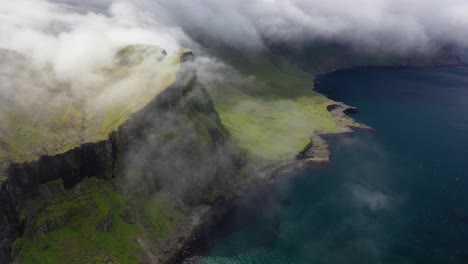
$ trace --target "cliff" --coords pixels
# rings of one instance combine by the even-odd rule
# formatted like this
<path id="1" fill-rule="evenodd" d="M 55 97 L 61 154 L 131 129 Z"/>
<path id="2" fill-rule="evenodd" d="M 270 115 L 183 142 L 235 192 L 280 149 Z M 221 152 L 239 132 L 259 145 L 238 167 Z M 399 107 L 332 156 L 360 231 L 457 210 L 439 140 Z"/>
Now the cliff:
<path id="1" fill-rule="evenodd" d="M 147 102 L 144 106 L 135 108 L 118 121 L 106 139 L 96 141 L 96 137 L 89 137 L 90 141 L 70 150 L 53 155 L 43 155 L 38 159 L 25 162 L 11 162 L 6 171 L 7 177 L 2 177 L 0 193 L 1 213 L 1 259 L 3 264 L 12 257 L 18 263 L 89 263 L 104 259 L 120 262 L 139 263 L 165 262 L 172 257 L 167 252 L 183 246 L 201 216 L 214 201 L 228 188 L 242 166 L 242 158 L 223 126 L 210 98 L 198 81 L 191 63 L 193 56 L 189 51 L 180 54 L 181 66 L 173 83 L 166 88 L 158 89 L 157 95 L 147 94 L 145 90 L 141 95 Z M 76 249 L 64 253 L 63 244 L 73 244 Z M 134 52 L 127 49 L 122 53 Z"/>
<path id="2" fill-rule="evenodd" d="M 8 263 L 10 259 L 10 246 L 14 240 L 20 233 L 20 228 L 19 224 L 18 215 L 13 201 L 8 189 L 8 183 L 6 178 L 2 178 L 0 181 L 0 205 L 1 203 L 0 212 L 0 263 Z"/>
<path id="3" fill-rule="evenodd" d="M 29 59 L 20 54 L 6 50 L 0 50 L 0 77 L 3 81 L 0 91 L 0 166 L 0 175 L 10 162 L 26 162 L 36 160 L 45 155 L 50 156 L 60 154 L 86 143 L 93 143 L 106 139 L 108 134 L 120 127 L 134 113 L 142 109 L 155 97 L 174 83 L 180 68 L 180 58 L 189 51 L 181 50 L 168 56 L 165 51 L 157 47 L 140 45 L 134 45 L 118 50 L 111 64 L 95 69 L 82 78 L 63 76 L 50 69 L 50 66 L 37 65 Z"/>
<path id="4" fill-rule="evenodd" d="M 25 57 L 20 54 L 6 50 L 1 50 L 2 63 L 0 69 L 0 76 L 4 81 L 0 91 L 2 100 L 0 116 L 0 176 L 2 180 L 1 196 L 2 214 L 0 241 L 1 252 L 0 259 L 8 259 L 10 245 L 21 232 L 23 223 L 18 220 L 24 201 L 39 196 L 39 186 L 52 180 L 63 179 L 64 187 L 69 188 L 82 180 L 85 176 L 111 177 L 108 173 L 112 165 L 112 147 L 109 141 L 100 141 L 104 136 L 119 127 L 133 113 L 139 110 L 152 99 L 146 96 L 154 96 L 173 82 L 178 71 L 178 60 L 184 53 L 168 56 L 158 47 L 131 46 L 120 51 L 112 68 L 103 70 L 103 75 L 108 77 L 99 82 L 100 89 L 91 89 L 91 93 L 73 94 L 72 84 L 57 80 L 52 72 L 34 65 Z M 127 83 L 130 78 L 140 77 L 145 75 L 152 75 L 156 82 L 149 82 L 132 91 L 131 96 L 144 98 L 127 103 L 122 100 L 128 97 L 113 95 L 113 105 L 102 103 L 102 99 L 112 95 L 121 83 Z M 139 69 L 146 64 L 161 65 L 168 70 L 162 73 L 149 69 L 142 73 Z M 141 55 L 146 53 L 154 54 L 143 60 Z M 119 114 L 114 115 L 116 106 Z M 163 78 L 168 82 L 159 82 Z"/>

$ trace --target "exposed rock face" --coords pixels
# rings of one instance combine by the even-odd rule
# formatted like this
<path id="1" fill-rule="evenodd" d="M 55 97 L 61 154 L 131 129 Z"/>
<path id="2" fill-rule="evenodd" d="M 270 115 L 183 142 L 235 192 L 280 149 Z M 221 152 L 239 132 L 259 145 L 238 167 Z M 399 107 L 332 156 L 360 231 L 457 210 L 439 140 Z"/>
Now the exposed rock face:
<path id="1" fill-rule="evenodd" d="M 5 179 L 0 179 L 0 263 L 8 263 L 10 259 L 10 246 L 19 234 L 20 229 L 18 217 L 16 209 L 10 193 L 8 189 L 8 181 Z"/>
<path id="2" fill-rule="evenodd" d="M 27 163 L 19 164 L 11 164 L 7 172 L 9 179 L 10 192 L 17 203 L 37 195 L 39 191 L 39 185 L 44 184 L 52 180 L 63 179 L 65 189 L 73 186 L 84 178 L 91 176 L 101 178 L 105 178 L 113 174 L 106 174 L 112 170 L 112 145 L 110 140 L 96 143 L 85 144 L 80 147 L 59 155 L 53 156 L 42 156 L 39 160 Z"/>
<path id="3" fill-rule="evenodd" d="M 121 153 L 128 153 L 119 163 L 122 167 L 117 170 L 127 172 L 124 176 L 129 183 L 130 189 L 134 183 L 138 185 L 143 181 L 149 192 L 164 190 L 183 199 L 186 203 L 195 204 L 211 199 L 203 195 L 209 193 L 209 186 L 215 184 L 217 189 L 221 189 L 225 179 L 235 174 L 236 150 L 229 140 L 228 133 L 223 126 L 210 98 L 203 87 L 198 82 L 194 72 L 188 66 L 180 80 L 184 84 L 166 90 L 162 93 L 140 113 L 136 115 L 120 129 L 113 134 L 117 147 Z M 187 54 L 182 60 L 191 61 L 191 55 Z"/>

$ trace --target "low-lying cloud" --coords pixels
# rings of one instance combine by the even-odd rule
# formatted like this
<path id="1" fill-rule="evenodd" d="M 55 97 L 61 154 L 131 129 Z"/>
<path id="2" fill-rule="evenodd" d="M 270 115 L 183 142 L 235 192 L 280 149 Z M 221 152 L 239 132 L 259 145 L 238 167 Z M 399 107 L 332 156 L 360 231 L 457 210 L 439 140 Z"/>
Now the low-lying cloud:
<path id="1" fill-rule="evenodd" d="M 349 45 L 360 50 L 374 52 L 408 53 L 449 46 L 467 47 L 468 14 L 468 2 L 461 0 L 438 1 L 434 0 L 351 0 L 253 0 L 249 1 L 235 0 L 228 1 L 206 0 L 131 0 L 125 1 L 103 0 L 90 1 L 64 0 L 19 0 L 0 2 L 0 48 L 14 50 L 31 57 L 36 64 L 50 67 L 61 80 L 77 80 L 84 83 L 95 77 L 93 72 L 111 63 L 116 50 L 131 43 L 159 45 L 170 53 L 182 46 L 196 49 L 197 45 L 188 36 L 210 46 L 220 44 L 251 51 L 259 51 L 274 43 L 283 43 L 295 45 L 317 41 L 331 41 Z"/>
<path id="2" fill-rule="evenodd" d="M 357 48 L 394 52 L 413 52 L 417 50 L 425 50 L 447 45 L 467 46 L 468 38 L 465 33 L 468 29 L 468 2 L 461 0 L 438 1 L 434 0 L 330 0 L 261 0 L 243 1 L 239 0 L 229 1 L 205 0 L 182 1 L 166 0 L 149 1 L 143 0 L 136 3 L 145 7 L 150 2 L 157 2 L 150 7 L 151 11 L 164 19 L 167 24 L 181 27 L 189 34 L 196 35 L 236 47 L 261 49 L 268 43 L 282 42 L 292 44 L 296 44 L 306 41 L 324 40 L 350 44 Z"/>
<path id="3" fill-rule="evenodd" d="M 113 4 L 101 11 L 85 10 L 68 6 L 61 3 L 53 3 L 45 1 L 21 0 L 19 1 L 3 1 L 0 5 L 0 48 L 16 51 L 27 56 L 36 67 L 49 68 L 60 81 L 72 81 L 81 85 L 86 85 L 98 77 L 96 73 L 105 67 L 111 66 L 116 50 L 131 44 L 151 44 L 165 47 L 169 53 L 181 47 L 175 37 L 183 39 L 183 34 L 176 29 L 161 26 L 153 18 L 131 4 L 122 2 Z"/>
<path id="4" fill-rule="evenodd" d="M 178 48 L 180 41 L 187 43 L 187 38 L 183 32 L 203 40 L 218 42 L 239 48 L 262 49 L 266 44 L 280 42 L 296 44 L 306 41 L 326 40 L 350 44 L 357 47 L 382 51 L 404 52 L 450 45 L 467 47 L 468 39 L 465 33 L 468 29 L 468 2 L 461 0 L 438 1 L 434 0 L 330 0 L 253 0 L 249 1 L 235 0 L 228 1 L 206 0 L 133 0 L 123 1 L 101 0 L 92 1 L 60 0 L 49 2 L 42 0 L 20 0 L 18 1 L 5 1 L 0 4 L 0 38 L 2 47 L 12 48 L 30 51 L 42 61 L 53 52 L 57 67 L 67 67 L 71 60 L 78 59 L 89 65 L 91 58 L 85 54 L 93 54 L 96 61 L 104 62 L 111 51 L 100 49 L 109 45 L 120 45 L 134 43 L 150 43 L 160 45 L 169 51 Z M 61 53 L 67 53 L 67 60 L 61 57 Z"/>
<path id="5" fill-rule="evenodd" d="M 363 207 L 375 212 L 379 210 L 388 208 L 390 205 L 390 200 L 388 196 L 381 192 L 366 189 L 361 186 L 357 185 L 352 185 L 350 188 L 351 193 L 354 200 L 358 206 Z"/>

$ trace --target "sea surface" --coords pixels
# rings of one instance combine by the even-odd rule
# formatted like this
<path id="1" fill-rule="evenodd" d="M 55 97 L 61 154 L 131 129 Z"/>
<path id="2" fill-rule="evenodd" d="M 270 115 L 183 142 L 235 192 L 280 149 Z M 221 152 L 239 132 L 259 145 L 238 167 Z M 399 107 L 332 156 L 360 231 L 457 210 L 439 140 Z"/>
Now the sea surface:
<path id="1" fill-rule="evenodd" d="M 319 78 L 316 88 L 332 99 L 358 107 L 360 112 L 352 116 L 357 120 L 372 127 L 377 131 L 357 131 L 354 136 L 331 140 L 332 162 L 328 168 L 314 169 L 279 179 L 272 187 L 260 190 L 239 202 L 222 222 L 206 247 L 197 254 L 202 256 L 189 259 L 187 263 L 250 263 L 375 264 L 381 263 L 401 264 L 418 263 L 431 264 L 468 263 L 468 68 L 454 67 L 450 68 L 406 69 L 358 69 L 334 72 Z"/>

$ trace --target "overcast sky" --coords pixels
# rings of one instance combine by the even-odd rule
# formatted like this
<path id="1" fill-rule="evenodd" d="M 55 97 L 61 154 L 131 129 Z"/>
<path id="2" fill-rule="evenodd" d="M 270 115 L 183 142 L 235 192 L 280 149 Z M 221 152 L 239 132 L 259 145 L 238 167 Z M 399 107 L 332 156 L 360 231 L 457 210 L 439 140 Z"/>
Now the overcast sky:
<path id="1" fill-rule="evenodd" d="M 363 46 L 367 48 L 388 49 L 403 51 L 410 49 L 419 49 L 441 44 L 455 44 L 464 46 L 468 45 L 468 1 L 462 0 L 289 0 L 133 0 L 122 1 L 102 0 L 56 0 L 53 5 L 42 0 L 16 0 L 0 2 L 0 15 L 2 42 L 6 32 L 13 29 L 7 25 L 13 20 L 28 27 L 33 26 L 40 20 L 41 24 L 51 23 L 62 20 L 72 24 L 68 31 L 74 26 L 82 26 L 82 22 L 86 22 L 92 27 L 94 23 L 100 23 L 90 15 L 85 15 L 78 21 L 70 18 L 71 9 L 83 13 L 89 11 L 103 14 L 142 26 L 152 20 L 151 30 L 158 34 L 162 35 L 158 41 L 170 48 L 173 43 L 165 43 L 164 36 L 157 28 L 178 27 L 190 34 L 198 34 L 239 47 L 261 48 L 266 40 L 270 41 L 299 42 L 304 40 L 331 39 Z M 68 5 L 68 8 L 56 9 L 60 5 Z M 109 25 L 123 21 L 108 21 Z M 138 37 L 134 41 L 142 41 Z"/>
<path id="2" fill-rule="evenodd" d="M 468 47 L 468 1 L 464 0 L 263 0 L 130 0 L 124 1 L 102 0 L 56 0 L 52 2 L 43 0 L 0 1 L 0 47 L 18 51 L 31 57 L 39 64 L 51 65 L 60 76 L 81 75 L 87 70 L 93 70 L 109 63 L 116 49 L 129 44 L 138 43 L 159 45 L 170 53 L 181 47 L 194 45 L 189 36 L 201 37 L 212 42 L 219 42 L 242 49 L 262 50 L 268 42 L 282 42 L 295 44 L 313 40 L 335 40 L 365 50 L 409 53 L 447 45 Z"/>
<path id="3" fill-rule="evenodd" d="M 409 49 L 424 49 L 435 45 L 451 43 L 465 46 L 468 42 L 468 1 L 464 0 L 307 0 L 229 0 L 225 1 L 211 0 L 158 0 L 159 7 L 154 4 L 150 10 L 158 10 L 156 13 L 169 17 L 173 25 L 181 26 L 188 32 L 201 32 L 215 39 L 219 39 L 236 46 L 263 46 L 262 38 L 271 41 L 300 42 L 304 40 L 325 39 L 336 40 L 370 48 L 405 52 Z"/>

